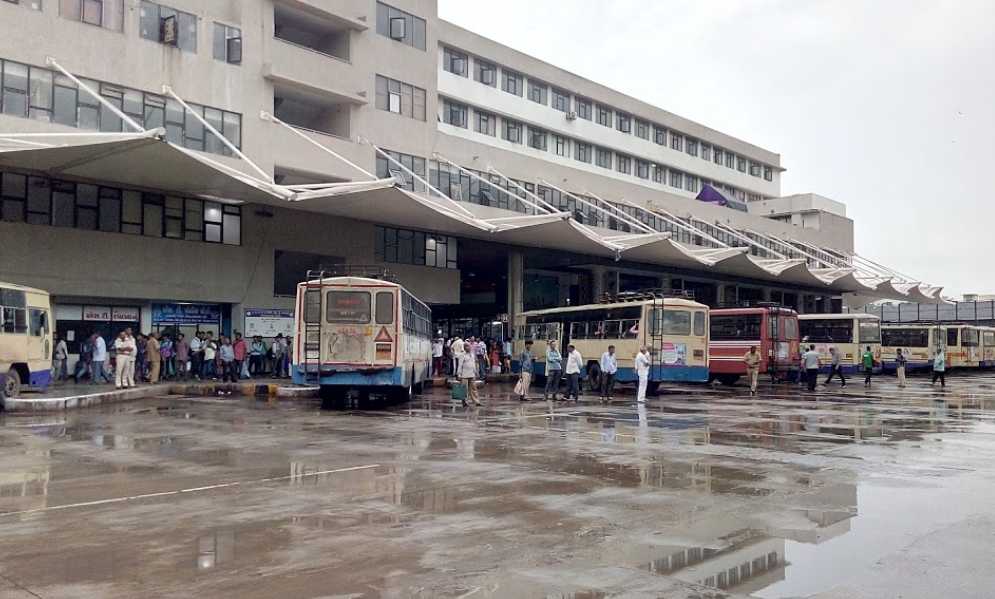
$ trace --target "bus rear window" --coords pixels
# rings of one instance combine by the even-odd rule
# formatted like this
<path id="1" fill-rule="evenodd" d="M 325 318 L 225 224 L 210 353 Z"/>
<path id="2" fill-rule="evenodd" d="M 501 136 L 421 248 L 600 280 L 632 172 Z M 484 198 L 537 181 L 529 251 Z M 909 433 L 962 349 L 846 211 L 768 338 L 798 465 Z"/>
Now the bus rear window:
<path id="1" fill-rule="evenodd" d="M 761 336 L 762 317 L 758 314 L 754 315 L 717 315 L 713 313 L 711 318 L 710 331 L 710 339 L 715 340 L 759 340 Z"/>
<path id="2" fill-rule="evenodd" d="M 371 318 L 371 297 L 369 293 L 364 291 L 329 291 L 326 296 L 326 321 L 332 323 L 342 323 L 365 324 L 369 323 Z"/>
<path id="3" fill-rule="evenodd" d="M 690 312 L 685 311 L 663 310 L 663 335 L 676 335 L 689 336 L 691 332 L 692 316 Z"/>
<path id="4" fill-rule="evenodd" d="M 389 291 L 385 291 L 376 293 L 376 324 L 392 324 L 394 321 L 394 306 L 395 302 L 393 293 Z"/>

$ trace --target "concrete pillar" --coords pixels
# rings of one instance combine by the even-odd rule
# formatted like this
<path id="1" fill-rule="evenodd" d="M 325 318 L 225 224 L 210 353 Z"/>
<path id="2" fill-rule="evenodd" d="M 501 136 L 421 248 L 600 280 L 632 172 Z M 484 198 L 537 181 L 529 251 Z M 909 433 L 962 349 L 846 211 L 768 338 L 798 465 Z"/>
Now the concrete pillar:
<path id="1" fill-rule="evenodd" d="M 524 310 L 524 262 L 522 252 L 511 250 L 508 255 L 507 282 L 507 305 L 509 321 L 508 324 L 510 332 L 516 330 L 516 318 L 518 314 Z"/>
<path id="2" fill-rule="evenodd" d="M 590 269 L 592 286 L 591 290 L 592 302 L 596 303 L 601 301 L 606 291 L 605 284 L 606 272 L 606 268 L 602 266 L 592 266 Z"/>

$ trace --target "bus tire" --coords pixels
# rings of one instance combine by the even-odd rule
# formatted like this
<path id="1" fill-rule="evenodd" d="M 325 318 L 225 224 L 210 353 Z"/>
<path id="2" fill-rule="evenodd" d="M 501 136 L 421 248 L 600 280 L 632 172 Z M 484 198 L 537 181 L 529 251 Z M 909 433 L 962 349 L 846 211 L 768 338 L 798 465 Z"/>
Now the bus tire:
<path id="1" fill-rule="evenodd" d="M 716 376 L 720 383 L 726 386 L 731 386 L 736 384 L 740 377 L 740 375 L 732 374 L 723 374 Z"/>
<path id="2" fill-rule="evenodd" d="M 16 398 L 20 392 L 21 382 L 20 375 L 14 367 L 11 367 L 8 371 L 4 379 L 4 393 L 6 398 Z"/>

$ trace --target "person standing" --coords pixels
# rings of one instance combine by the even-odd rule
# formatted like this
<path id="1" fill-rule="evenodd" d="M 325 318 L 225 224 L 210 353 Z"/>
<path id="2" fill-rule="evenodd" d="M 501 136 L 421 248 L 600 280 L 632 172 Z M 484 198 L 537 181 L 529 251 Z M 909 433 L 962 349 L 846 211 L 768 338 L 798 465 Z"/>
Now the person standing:
<path id="1" fill-rule="evenodd" d="M 545 358 L 545 366 L 546 381 L 544 391 L 543 399 L 547 401 L 551 389 L 552 391 L 552 401 L 558 401 L 558 395 L 561 377 L 562 377 L 562 357 L 560 353 L 557 349 L 557 343 L 554 339 L 547 342 L 547 348 Z"/>
<path id="2" fill-rule="evenodd" d="M 941 384 L 941 388 L 945 388 L 945 377 L 946 359 L 944 350 L 940 347 L 937 347 L 932 366 L 933 374 L 931 385 L 935 385 L 936 381 L 940 380 Z"/>
<path id="3" fill-rule="evenodd" d="M 808 389 L 811 392 L 815 392 L 818 379 L 818 372 L 820 364 L 820 356 L 816 349 L 814 344 L 810 344 L 808 350 L 802 355 L 803 365 L 805 370 Z"/>
<path id="4" fill-rule="evenodd" d="M 233 347 L 228 337 L 222 336 L 220 340 L 221 344 L 219 350 L 219 356 L 222 367 L 222 382 L 229 382 L 234 383 L 238 381 L 239 371 L 239 367 L 235 359 L 235 355 Z"/>
<path id="5" fill-rule="evenodd" d="M 161 363 L 162 359 L 161 352 L 161 345 L 158 339 L 158 334 L 154 332 L 148 336 L 146 343 L 146 355 L 149 365 L 149 384 L 158 384 L 161 370 Z"/>
<path id="6" fill-rule="evenodd" d="M 67 377 L 67 370 L 68 348 L 65 340 L 56 333 L 55 338 L 57 340 L 53 354 L 53 380 L 60 382 L 64 382 Z"/>
<path id="7" fill-rule="evenodd" d="M 479 401 L 477 389 L 474 383 L 478 370 L 476 356 L 473 350 L 468 347 L 458 355 L 458 359 L 459 365 L 457 371 L 458 377 L 466 388 L 466 395 L 463 401 L 464 408 L 470 401 L 478 406 L 482 403 Z"/>
<path id="8" fill-rule="evenodd" d="M 871 381 L 875 359 L 871 350 L 871 346 L 867 346 L 865 351 L 862 355 L 862 363 L 865 375 L 864 387 L 871 387 Z"/>
<path id="9" fill-rule="evenodd" d="M 482 381 L 486 380 L 488 364 L 487 357 L 487 343 L 481 338 L 477 338 L 474 345 L 476 357 L 479 369 L 479 377 Z"/>
<path id="10" fill-rule="evenodd" d="M 584 367 L 583 357 L 573 344 L 568 345 L 567 360 L 565 371 L 567 378 L 568 385 L 567 400 L 573 399 L 575 402 L 579 401 L 580 383 L 580 377 Z"/>
<path id="11" fill-rule="evenodd" d="M 646 403 L 646 397 L 648 384 L 648 380 L 650 372 L 650 359 L 646 347 L 641 347 L 635 358 L 635 367 L 638 380 L 637 395 L 637 402 L 642 403 Z"/>
<path id="12" fill-rule="evenodd" d="M 273 357 L 273 367 L 271 375 L 275 378 L 280 378 L 284 377 L 286 372 L 285 365 L 286 362 L 285 357 L 288 351 L 289 346 L 286 338 L 279 332 L 271 345 L 271 350 Z"/>
<path id="13" fill-rule="evenodd" d="M 98 333 L 94 333 L 92 339 L 93 347 L 92 370 L 93 374 L 91 384 L 98 384 L 110 382 L 104 370 L 104 366 L 108 357 L 106 343 L 102 336 Z"/>
<path id="14" fill-rule="evenodd" d="M 748 352 L 744 355 L 743 360 L 746 365 L 748 378 L 750 386 L 750 395 L 755 397 L 757 389 L 761 357 L 757 350 L 757 346 L 751 346 Z"/>
<path id="15" fill-rule="evenodd" d="M 190 342 L 190 348 L 191 366 L 190 371 L 193 377 L 200 381 L 202 376 L 203 364 L 203 351 L 204 341 L 202 332 L 197 331 L 194 337 Z"/>
<path id="16" fill-rule="evenodd" d="M 614 345 L 609 345 L 607 351 L 603 353 L 600 359 L 601 381 L 601 395 L 602 401 L 606 402 L 614 399 L 613 395 L 614 391 L 615 378 L 618 368 Z"/>
<path id="17" fill-rule="evenodd" d="M 898 385 L 901 389 L 906 387 L 906 372 L 907 358 L 903 353 L 901 348 L 896 349 L 896 373 L 898 381 Z"/>
<path id="18" fill-rule="evenodd" d="M 242 374 L 244 362 L 248 353 L 247 346 L 241 332 L 235 331 L 235 339 L 232 345 L 235 379 L 231 382 L 236 382 Z"/>
<path id="19" fill-rule="evenodd" d="M 134 339 L 128 335 L 125 329 L 119 332 L 114 344 L 116 359 L 115 386 L 117 389 L 135 387 L 133 378 L 135 354 L 136 349 Z"/>
<path id="20" fill-rule="evenodd" d="M 82 341 L 80 348 L 79 358 L 75 366 L 73 375 L 74 383 L 78 384 L 82 378 L 90 376 L 92 381 L 92 360 L 94 336 L 90 336 Z"/>
<path id="21" fill-rule="evenodd" d="M 438 377 L 442 375 L 443 355 L 443 349 L 444 343 L 441 337 L 435 337 L 432 342 L 432 352 L 433 374 L 434 377 Z"/>
<path id="22" fill-rule="evenodd" d="M 841 387 L 846 387 L 846 380 L 842 371 L 840 363 L 841 360 L 839 351 L 833 346 L 829 348 L 831 360 L 830 371 L 828 378 L 823 383 L 827 385 L 832 379 L 834 375 L 838 376 L 841 382 Z"/>
<path id="23" fill-rule="evenodd" d="M 250 376 L 257 377 L 264 373 L 264 360 L 267 350 L 266 345 L 261 336 L 254 336 L 249 351 L 249 358 L 250 362 L 249 366 Z"/>
<path id="24" fill-rule="evenodd" d="M 189 372 L 190 346 L 186 340 L 184 334 L 178 332 L 174 347 L 177 377 L 186 380 Z"/>
<path id="25" fill-rule="evenodd" d="M 216 357 L 217 351 L 217 346 L 213 336 L 213 332 L 208 332 L 203 344 L 203 362 L 201 375 L 203 379 L 210 378 L 217 381 Z"/>
<path id="26" fill-rule="evenodd" d="M 128 343 L 129 353 L 128 351 L 127 369 L 125 373 L 126 380 L 130 382 L 130 386 L 135 386 L 135 372 L 137 359 L 138 347 L 137 341 L 133 333 L 132 329 L 129 327 L 125 329 L 125 336 Z"/>
<path id="27" fill-rule="evenodd" d="M 528 339 L 525 343 L 525 348 L 519 357 L 520 364 L 519 397 L 520 401 L 529 401 L 528 394 L 534 367 L 535 356 L 532 351 L 533 341 Z"/>
<path id="28" fill-rule="evenodd" d="M 169 334 L 161 336 L 160 347 L 160 353 L 162 357 L 163 380 L 169 380 L 176 376 L 175 367 L 175 362 L 174 343 Z"/>

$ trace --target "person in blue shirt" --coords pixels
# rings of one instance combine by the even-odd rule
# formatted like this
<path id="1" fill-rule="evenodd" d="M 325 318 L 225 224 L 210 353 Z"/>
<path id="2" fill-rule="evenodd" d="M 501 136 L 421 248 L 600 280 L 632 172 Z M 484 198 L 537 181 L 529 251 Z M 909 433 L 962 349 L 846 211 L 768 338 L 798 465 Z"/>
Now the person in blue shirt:
<path id="1" fill-rule="evenodd" d="M 562 357 L 560 353 L 557 349 L 557 342 L 554 340 L 549 340 L 545 358 L 546 362 L 546 382 L 543 396 L 544 400 L 548 400 L 551 389 L 552 391 L 552 397 L 553 401 L 558 401 L 558 392 L 562 375 Z"/>
<path id="2" fill-rule="evenodd" d="M 941 384 L 941 388 L 945 388 L 945 380 L 946 358 L 943 348 L 937 347 L 933 362 L 933 370 L 932 385 L 935 385 L 936 381 L 940 380 Z"/>
<path id="3" fill-rule="evenodd" d="M 602 374 L 601 389 L 601 397 L 602 401 L 606 402 L 614 399 L 613 395 L 614 389 L 615 377 L 618 368 L 614 345 L 609 345 L 607 351 L 603 353 L 600 359 L 600 369 Z"/>

